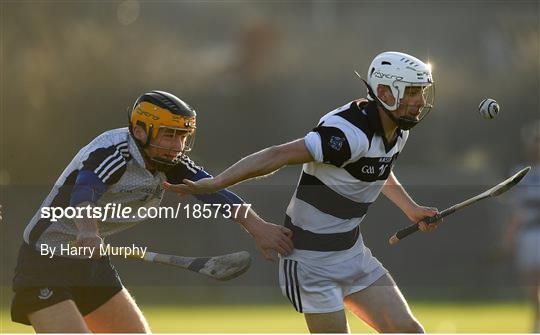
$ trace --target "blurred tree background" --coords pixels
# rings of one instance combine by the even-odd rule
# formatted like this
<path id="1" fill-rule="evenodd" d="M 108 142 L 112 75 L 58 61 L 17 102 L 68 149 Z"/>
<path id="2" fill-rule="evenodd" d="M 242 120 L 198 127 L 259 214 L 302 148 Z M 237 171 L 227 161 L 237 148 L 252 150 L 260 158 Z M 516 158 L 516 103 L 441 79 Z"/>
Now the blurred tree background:
<path id="1" fill-rule="evenodd" d="M 297 2 L 129 1 L 1 1 L 1 27 L 0 116 L 1 128 L 0 203 L 4 204 L 4 223 L 0 228 L 2 236 L 2 284 L 9 285 L 23 229 L 55 181 L 76 152 L 104 130 L 127 126 L 127 110 L 140 93 L 154 89 L 170 91 L 193 106 L 198 112 L 197 140 L 191 158 L 215 174 L 240 158 L 265 147 L 304 136 L 325 113 L 365 94 L 365 88 L 353 71 L 364 74 L 373 57 L 383 51 L 404 51 L 433 64 L 436 92 L 435 109 L 414 131 L 394 171 L 419 202 L 444 208 L 499 182 L 522 157 L 520 128 L 539 117 L 539 1 L 301 1 Z M 396 229 L 407 224 L 406 218 L 385 199 L 376 203 L 362 225 L 365 241 L 395 276 L 417 296 L 449 293 L 471 298 L 471 288 L 481 297 L 511 297 L 519 282 L 510 260 L 495 262 L 493 254 L 499 246 L 508 212 L 504 198 L 488 201 L 448 219 L 448 224 L 429 236 L 416 236 L 393 248 L 385 242 Z M 212 297 L 227 300 L 232 287 L 270 287 L 278 282 L 274 265 L 263 262 L 246 233 L 224 220 L 200 222 L 164 220 L 158 224 L 145 224 L 115 237 L 116 244 L 134 242 L 148 245 L 151 250 L 190 255 L 224 253 L 239 249 L 251 250 L 255 258 L 252 271 L 232 283 L 217 285 L 190 274 L 156 266 L 116 261 L 126 284 L 188 286 L 187 296 L 195 285 L 212 286 Z M 235 187 L 265 217 L 279 224 L 298 178 L 300 167 L 291 167 L 265 179 Z M 483 120 L 477 112 L 477 106 L 484 97 L 494 97 L 503 109 L 496 120 Z M 280 296 L 273 287 L 269 295 L 260 296 L 262 300 Z M 174 204 L 178 198 L 169 195 L 164 204 Z M 447 288 L 428 291 L 426 287 Z"/>

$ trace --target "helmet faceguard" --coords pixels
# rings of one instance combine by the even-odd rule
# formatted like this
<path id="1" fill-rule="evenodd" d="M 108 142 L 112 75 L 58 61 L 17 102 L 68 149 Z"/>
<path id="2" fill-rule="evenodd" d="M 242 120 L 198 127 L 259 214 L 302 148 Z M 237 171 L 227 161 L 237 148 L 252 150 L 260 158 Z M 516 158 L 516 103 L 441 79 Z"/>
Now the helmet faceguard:
<path id="1" fill-rule="evenodd" d="M 366 85 L 368 89 L 368 100 L 377 102 L 400 129 L 409 130 L 417 124 L 429 113 L 433 106 L 434 100 L 434 85 L 431 72 L 431 66 L 412 56 L 403 53 L 395 52 L 385 52 L 375 57 L 370 66 L 368 72 Z M 409 87 L 419 87 L 422 91 L 422 98 L 425 104 L 420 108 L 418 118 L 412 118 L 404 116 L 397 117 L 393 112 L 401 106 L 400 103 Z M 378 85 L 383 85 L 389 87 L 395 100 L 393 106 L 382 101 L 377 97 L 376 93 Z"/>
<path id="2" fill-rule="evenodd" d="M 166 157 L 174 157 L 169 159 L 164 157 L 159 156 L 153 157 L 147 157 L 155 163 L 164 165 L 169 166 L 173 166 L 179 163 L 181 155 L 186 152 L 190 151 L 193 145 L 195 138 L 195 133 L 187 131 L 184 129 L 176 128 L 165 126 L 161 126 L 159 129 L 163 131 L 167 131 L 171 132 L 167 136 L 175 138 L 180 134 L 187 136 L 182 150 L 180 151 L 175 148 L 171 146 L 161 146 L 150 142 L 147 146 L 163 150 Z"/>
<path id="3" fill-rule="evenodd" d="M 145 142 L 136 139 L 141 151 L 145 157 L 155 163 L 158 170 L 165 170 L 177 164 L 182 154 L 191 150 L 193 146 L 195 138 L 196 122 L 196 113 L 194 109 L 175 96 L 169 93 L 161 91 L 153 91 L 142 95 L 136 100 L 130 115 L 130 130 L 133 135 L 134 126 L 140 126 L 145 130 L 147 137 Z M 187 136 L 181 152 L 172 146 L 167 147 L 158 145 L 153 143 L 159 135 L 160 130 L 175 138 L 180 134 Z M 165 156 L 150 157 L 143 149 L 150 147 L 166 150 Z M 174 157 L 170 159 L 166 157 Z"/>

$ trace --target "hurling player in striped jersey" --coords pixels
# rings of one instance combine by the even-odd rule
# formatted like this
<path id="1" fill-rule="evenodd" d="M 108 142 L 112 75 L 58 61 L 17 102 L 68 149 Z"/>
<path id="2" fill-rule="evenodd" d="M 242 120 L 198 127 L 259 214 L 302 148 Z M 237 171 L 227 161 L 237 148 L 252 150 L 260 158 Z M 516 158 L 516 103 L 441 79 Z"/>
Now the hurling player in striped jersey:
<path id="1" fill-rule="evenodd" d="M 409 135 L 409 131 L 427 115 L 433 104 L 433 83 L 430 65 L 412 56 L 397 52 L 384 52 L 373 59 L 367 74 L 368 98 L 351 101 L 323 116 L 315 128 L 304 137 L 291 142 L 270 147 L 242 159 L 215 177 L 197 181 L 184 180 L 182 184 L 165 184 L 165 188 L 179 193 L 196 194 L 216 191 L 254 177 L 267 175 L 286 165 L 303 164 L 301 176 L 285 214 L 285 226 L 293 231 L 294 252 L 280 258 L 279 278 L 282 291 L 297 311 L 304 314 L 310 332 L 340 333 L 349 331 L 344 309 L 348 309 L 378 332 L 423 332 L 423 328 L 412 314 L 406 301 L 389 273 L 364 244 L 359 226 L 366 215 L 369 205 L 375 201 L 381 192 L 400 208 L 413 223 L 438 214 L 437 209 L 419 205 L 409 196 L 391 170 Z M 439 222 L 430 225 L 420 224 L 421 231 L 431 231 Z"/>
<path id="2" fill-rule="evenodd" d="M 10 312 L 13 321 L 34 326 L 35 332 L 72 333 L 94 332 L 117 333 L 129 333 L 150 332 L 150 328 L 139 308 L 121 281 L 108 256 L 99 257 L 90 250 L 99 250 L 105 237 L 131 227 L 147 219 L 138 214 L 99 220 L 91 217 L 54 219 L 43 217 L 41 209 L 48 207 L 83 207 L 92 206 L 104 208 L 110 204 L 118 204 L 132 209 L 131 213 L 143 213 L 139 210 L 159 206 L 165 192 L 162 186 L 164 181 L 176 183 L 186 179 L 194 181 L 211 176 L 186 155 L 192 147 L 196 126 L 196 111 L 173 94 L 161 91 L 152 91 L 139 96 L 131 110 L 129 127 L 110 130 L 100 135 L 80 150 L 63 172 L 51 191 L 25 229 L 13 281 L 14 296 Z M 274 251 L 287 255 L 292 249 L 288 229 L 265 222 L 250 208 L 247 212 L 232 218 L 251 234 L 264 257 L 272 260 Z M 227 190 L 196 196 L 199 200 L 212 204 L 243 204 L 243 199 Z M 55 256 L 43 255 L 42 250 L 60 250 L 74 242 L 84 251 L 89 250 L 89 254 Z"/>

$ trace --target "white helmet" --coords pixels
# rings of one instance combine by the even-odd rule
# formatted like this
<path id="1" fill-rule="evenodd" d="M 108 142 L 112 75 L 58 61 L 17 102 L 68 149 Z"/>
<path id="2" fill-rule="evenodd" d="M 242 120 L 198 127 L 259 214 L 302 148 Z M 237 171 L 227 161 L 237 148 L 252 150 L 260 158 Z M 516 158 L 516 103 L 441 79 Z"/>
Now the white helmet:
<path id="1" fill-rule="evenodd" d="M 406 87 L 413 86 L 424 88 L 424 97 L 426 101 L 426 105 L 422 108 L 419 120 L 409 127 L 409 129 L 420 121 L 429 111 L 433 107 L 434 93 L 433 81 L 431 71 L 431 66 L 412 56 L 404 53 L 396 52 L 385 52 L 376 56 L 373 60 L 368 70 L 367 76 L 368 96 L 368 100 L 375 100 L 379 103 L 388 111 L 395 111 L 399 106 L 400 101 L 404 96 Z M 395 99 L 395 103 L 391 106 L 379 100 L 376 95 L 378 85 L 384 85 L 389 87 Z"/>

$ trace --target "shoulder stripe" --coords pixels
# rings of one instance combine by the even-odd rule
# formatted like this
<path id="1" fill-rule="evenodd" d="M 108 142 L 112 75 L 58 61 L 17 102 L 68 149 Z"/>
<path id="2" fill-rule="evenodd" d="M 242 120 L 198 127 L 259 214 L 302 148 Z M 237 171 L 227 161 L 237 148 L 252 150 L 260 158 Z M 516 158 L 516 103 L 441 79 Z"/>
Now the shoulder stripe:
<path id="1" fill-rule="evenodd" d="M 183 154 L 180 158 L 180 162 L 189 170 L 194 173 L 197 173 L 199 170 L 203 170 L 203 168 L 196 165 L 188 156 L 184 155 Z"/>
<path id="2" fill-rule="evenodd" d="M 180 160 L 184 161 L 185 162 L 194 168 L 198 168 L 198 167 L 188 156 L 184 155 L 183 154 L 180 158 Z"/>
<path id="3" fill-rule="evenodd" d="M 182 164 L 190 171 L 193 173 L 197 173 L 198 171 L 191 165 L 187 162 L 181 159 L 180 162 Z"/>
<path id="4" fill-rule="evenodd" d="M 107 182 L 107 181 L 111 176 L 113 174 L 118 170 L 126 165 L 126 161 L 121 159 L 120 164 L 119 164 L 111 170 L 110 171 L 102 180 L 104 181 L 102 182 Z"/>
<path id="5" fill-rule="evenodd" d="M 121 154 L 117 151 L 114 152 L 114 153 L 110 155 L 102 161 L 100 165 L 94 169 L 94 173 L 99 176 L 102 172 L 104 168 L 110 164 L 110 162 L 118 157 L 121 157 Z"/>
<path id="6" fill-rule="evenodd" d="M 93 172 L 97 174 L 99 178 L 101 178 L 112 168 L 119 162 L 124 160 L 123 156 L 117 151 L 114 155 L 109 156 L 109 158 L 103 162 L 107 164 L 103 167 L 101 166 L 105 165 L 103 163 Z M 101 169 L 99 168 L 102 167 Z"/>
<path id="7" fill-rule="evenodd" d="M 125 141 L 116 145 L 117 150 L 119 150 L 123 157 L 124 156 L 126 158 L 130 158 L 131 155 L 130 154 L 127 141 Z"/>

